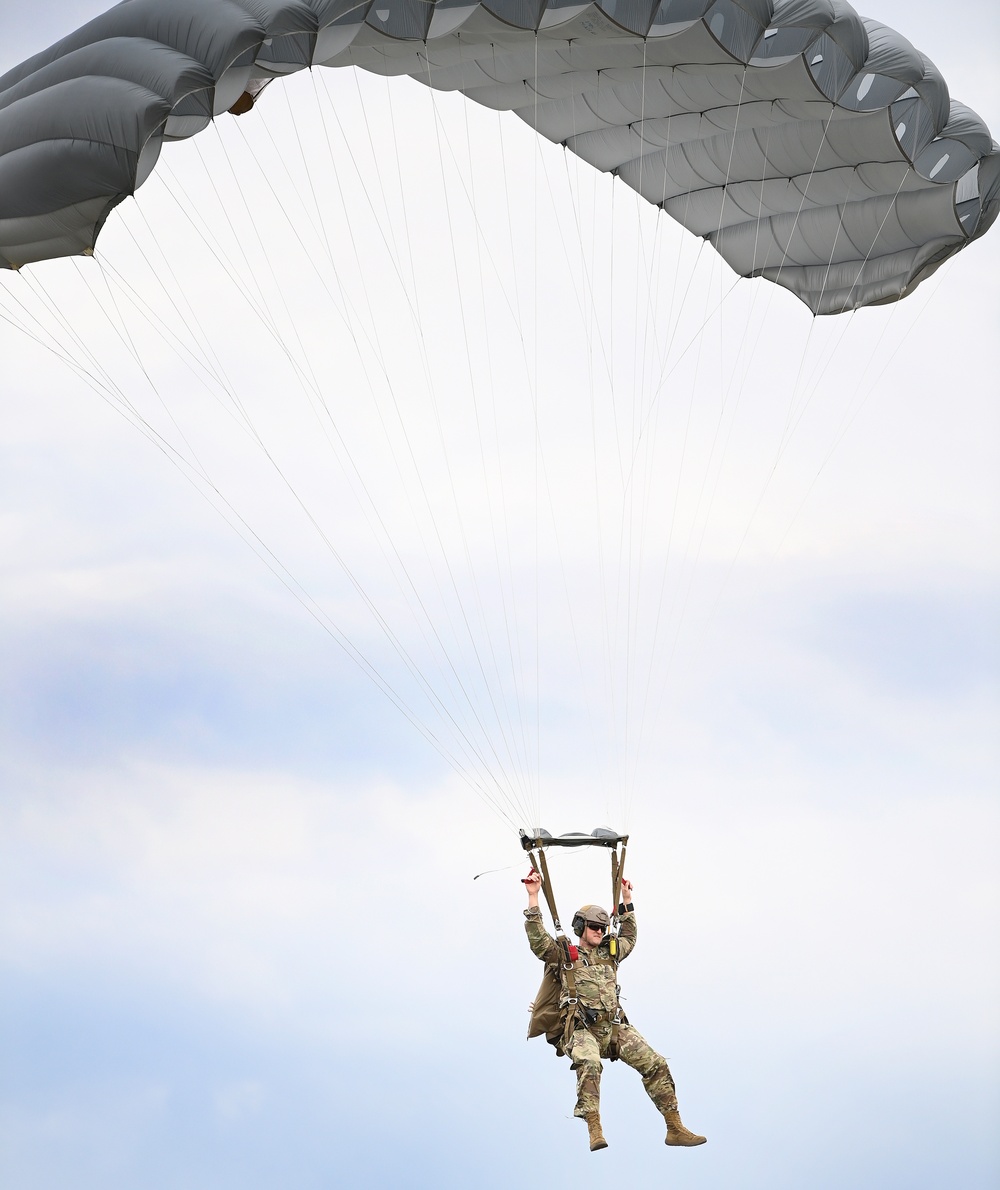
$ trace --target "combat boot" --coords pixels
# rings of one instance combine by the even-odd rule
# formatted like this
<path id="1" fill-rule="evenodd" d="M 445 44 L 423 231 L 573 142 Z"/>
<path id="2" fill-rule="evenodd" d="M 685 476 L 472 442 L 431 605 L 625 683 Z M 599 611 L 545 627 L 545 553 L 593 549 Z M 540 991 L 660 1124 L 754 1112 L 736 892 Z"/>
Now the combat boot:
<path id="1" fill-rule="evenodd" d="M 691 1132 L 682 1123 L 678 1111 L 675 1109 L 662 1112 L 667 1124 L 667 1131 L 664 1143 L 669 1146 L 694 1147 L 706 1143 L 706 1137 Z"/>
<path id="2" fill-rule="evenodd" d="M 590 1151 L 596 1151 L 609 1147 L 604 1137 L 599 1113 L 597 1111 L 588 1113 L 583 1117 L 587 1125 L 589 1134 L 590 1146 Z"/>

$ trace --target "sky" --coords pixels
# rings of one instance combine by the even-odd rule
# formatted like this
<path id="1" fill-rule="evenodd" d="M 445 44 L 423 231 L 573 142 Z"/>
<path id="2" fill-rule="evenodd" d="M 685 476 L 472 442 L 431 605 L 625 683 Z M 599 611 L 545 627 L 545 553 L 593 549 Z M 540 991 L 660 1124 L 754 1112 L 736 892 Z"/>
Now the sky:
<path id="1" fill-rule="evenodd" d="M 1000 411 L 994 354 L 1000 304 L 1000 232 L 989 232 L 897 307 L 815 322 L 788 293 L 734 278 L 690 237 L 517 125 L 413 85 L 320 71 L 271 88 L 251 114 L 164 149 L 156 174 L 108 220 L 93 261 L 49 263 L 0 280 L 0 933 L 0 1172 L 12 1190 L 510 1186 L 522 1181 L 751 1190 L 987 1190 L 1000 1177 L 1000 897 L 997 883 L 1000 665 Z M 588 1153 L 567 1065 L 523 1031 L 541 972 L 523 940 L 519 825 L 585 831 L 603 823 L 627 832 L 641 940 L 621 975 L 630 1020 L 671 1062 L 685 1124 L 710 1138 L 694 1152 L 664 1149 L 661 1124 L 631 1070 L 607 1067 L 602 1106 L 609 1153 Z M 995 5 L 881 1 L 870 10 L 932 56 L 962 101 L 1000 129 Z M 40 1 L 6 16 L 2 70 L 101 11 L 102 3 Z M 560 909 L 608 898 L 605 856 L 581 851 L 553 864 Z"/>

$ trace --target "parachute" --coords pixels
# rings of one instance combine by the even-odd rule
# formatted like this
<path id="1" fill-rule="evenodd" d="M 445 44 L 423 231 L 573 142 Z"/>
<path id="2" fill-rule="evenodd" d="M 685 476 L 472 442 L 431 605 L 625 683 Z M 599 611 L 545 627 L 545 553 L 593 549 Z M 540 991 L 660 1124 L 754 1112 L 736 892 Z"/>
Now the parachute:
<path id="1" fill-rule="evenodd" d="M 0 263 L 15 271 L 0 291 L 40 312 L 21 327 L 48 345 L 168 454 L 470 785 L 514 826 L 532 826 L 535 848 L 576 846 L 544 841 L 537 795 L 542 711 L 558 716 L 571 695 L 544 689 L 539 642 L 572 658 L 619 752 L 594 769 L 621 784 L 623 828 L 640 745 L 657 733 L 665 679 L 650 658 L 679 670 L 678 623 L 694 607 L 713 608 L 690 576 L 714 544 L 705 532 L 740 402 L 740 380 L 706 384 L 699 370 L 711 310 L 693 301 L 676 257 L 643 259 L 634 294 L 613 289 L 626 253 L 578 269 L 585 349 L 566 353 L 565 377 L 541 376 L 530 357 L 540 335 L 561 343 L 569 300 L 526 304 L 535 339 L 524 336 L 514 288 L 498 282 L 474 329 L 467 291 L 446 313 L 417 299 L 419 266 L 395 252 L 400 293 L 350 291 L 330 250 L 339 240 L 356 256 L 342 272 L 367 273 L 371 258 L 352 241 L 365 213 L 346 200 L 327 225 L 323 199 L 299 187 L 300 208 L 269 192 L 269 165 L 248 153 L 260 175 L 237 174 L 247 208 L 282 207 L 295 235 L 246 234 L 228 279 L 246 304 L 249 346 L 225 355 L 238 330 L 215 316 L 230 298 L 194 292 L 188 261 L 219 249 L 207 225 L 210 188 L 193 198 L 171 179 L 169 141 L 191 141 L 176 154 L 199 152 L 211 125 L 236 137 L 281 110 L 280 97 L 340 65 L 368 73 L 361 109 L 330 114 L 367 120 L 374 76 L 414 79 L 431 106 L 453 91 L 467 113 L 512 113 L 610 194 L 628 186 L 648 222 L 692 231 L 713 266 L 762 283 L 734 286 L 784 303 L 780 322 L 897 302 L 991 226 L 1000 208 L 1000 153 L 980 119 L 952 100 L 937 69 L 901 37 L 836 0 L 609 0 L 602 4 L 393 0 L 288 0 L 127 0 L 0 78 Z M 261 449 L 279 496 L 308 522 L 346 582 L 324 608 L 266 544 L 293 538 L 265 506 L 262 522 L 217 486 L 200 435 L 214 420 L 236 422 L 236 443 Z M 719 554 L 730 566 L 773 472 L 825 372 L 785 354 L 768 364 L 768 388 L 790 390 L 774 438 L 752 444 L 760 471 L 745 480 L 741 517 Z M 159 389 L 140 411 L 139 388 L 158 362 L 141 349 L 130 315 L 174 339 L 218 408 L 186 377 Z M 61 271 L 24 267 L 108 245 L 136 216 L 153 241 L 142 278 L 101 259 Z M 106 378 L 93 319 L 77 332 L 73 276 L 103 295 L 107 336 L 135 367 L 130 385 Z M 446 370 L 482 340 L 483 359 L 448 406 L 426 377 L 436 334 L 447 341 Z M 493 194 L 467 195 L 472 214 L 449 247 L 478 261 L 480 287 L 499 267 L 481 233 Z M 532 208 L 548 179 L 539 172 L 534 192 L 514 171 L 505 194 L 539 278 L 545 244 L 531 244 Z M 189 246 L 164 248 L 155 202 L 160 182 L 188 218 Z M 292 316 L 265 304 L 269 249 L 307 305 Z M 292 399 L 305 395 L 303 442 L 317 451 L 293 481 L 281 449 L 294 434 Z M 391 677 L 365 654 L 368 615 L 399 658 Z M 330 146 L 294 143 L 307 126 L 292 109 L 276 138 L 306 159 Z M 555 527 L 586 521 L 587 572 Z M 395 207 L 375 201 L 370 213 L 391 248 Z M 637 357 L 624 383 L 612 357 L 615 334 Z M 580 209 L 564 203 L 557 219 L 584 244 Z M 340 510 L 356 499 L 366 523 L 344 533 Z M 844 413 L 834 443 L 865 398 L 836 394 Z M 469 543 L 477 517 L 494 535 L 479 553 Z M 368 578 L 366 552 L 383 554 L 387 577 Z M 362 397 L 374 394 L 371 425 L 353 424 Z M 205 155 L 208 175 L 228 167 L 228 149 Z M 377 444 L 387 447 L 370 485 L 363 471 Z M 354 163 L 330 152 L 338 186 Z M 565 569 L 548 587 L 537 576 L 548 561 Z M 287 369 L 280 375 L 263 357 L 275 343 Z M 751 329 L 736 354 L 751 359 L 757 346 Z M 226 373 L 260 369 L 241 389 Z M 515 328 L 508 350 L 495 328 L 505 320 Z M 334 487 L 330 453 L 347 479 Z M 590 377 L 572 369 L 589 351 Z M 352 348 L 366 367 L 342 364 Z M 123 202 L 141 188 L 145 204 Z"/>
<path id="2" fill-rule="evenodd" d="M 384 75 L 408 75 L 434 89 L 459 91 L 486 107 L 514 112 L 542 135 L 617 177 L 713 246 L 740 276 L 763 276 L 793 291 L 815 313 L 834 313 L 901 298 L 991 225 L 1000 209 L 1000 152 L 979 117 L 954 101 L 935 66 L 895 31 L 860 17 L 842 0 L 606 0 L 602 3 L 444 0 L 297 0 L 268 4 L 245 0 L 127 0 L 0 78 L 0 261 L 10 268 L 47 258 L 91 251 L 109 212 L 150 175 L 164 142 L 192 136 L 228 109 L 246 110 L 266 82 L 315 65 L 356 66 Z"/>

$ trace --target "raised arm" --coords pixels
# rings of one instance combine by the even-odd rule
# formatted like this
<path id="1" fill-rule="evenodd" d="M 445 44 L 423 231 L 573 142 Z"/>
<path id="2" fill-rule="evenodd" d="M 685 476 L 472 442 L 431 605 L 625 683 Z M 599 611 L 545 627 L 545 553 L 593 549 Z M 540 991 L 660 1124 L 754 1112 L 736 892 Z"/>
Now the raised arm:
<path id="1" fill-rule="evenodd" d="M 547 962 L 555 961 L 559 956 L 558 945 L 545 929 L 540 908 L 538 902 L 539 892 L 541 888 L 541 875 L 533 868 L 528 877 L 523 879 L 528 897 L 528 908 L 524 911 L 526 932 L 532 952 L 541 960 Z"/>
<path id="2" fill-rule="evenodd" d="M 618 939 L 619 961 L 625 960 L 634 948 L 637 938 L 637 925 L 633 903 L 633 884 L 624 878 L 621 883 L 621 900 L 618 909 L 621 925 Z"/>

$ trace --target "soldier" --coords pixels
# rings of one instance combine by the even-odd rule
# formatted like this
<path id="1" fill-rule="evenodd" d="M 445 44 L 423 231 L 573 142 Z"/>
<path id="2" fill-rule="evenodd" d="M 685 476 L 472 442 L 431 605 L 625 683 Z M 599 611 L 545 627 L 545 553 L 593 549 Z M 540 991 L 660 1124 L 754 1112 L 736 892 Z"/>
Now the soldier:
<path id="1" fill-rule="evenodd" d="M 548 1035 L 559 1052 L 569 1056 L 577 1077 L 577 1098 L 574 1114 L 587 1122 L 591 1151 L 607 1148 L 599 1115 L 601 1058 L 620 1059 L 639 1072 L 648 1095 L 667 1122 L 666 1145 L 690 1147 L 705 1143 L 706 1138 L 686 1129 L 680 1119 L 673 1080 L 666 1062 L 627 1021 L 618 1001 L 617 964 L 633 950 L 637 935 L 631 882 L 622 879 L 621 929 L 613 953 L 607 931 L 610 924 L 609 914 L 597 905 L 585 905 L 574 915 L 572 927 L 580 941 L 569 953 L 545 931 L 538 902 L 542 879 L 534 869 L 525 881 L 530 906 L 525 910 L 526 930 L 532 952 L 554 972 L 559 971 L 559 1004 L 562 1025 L 561 1036 Z"/>

